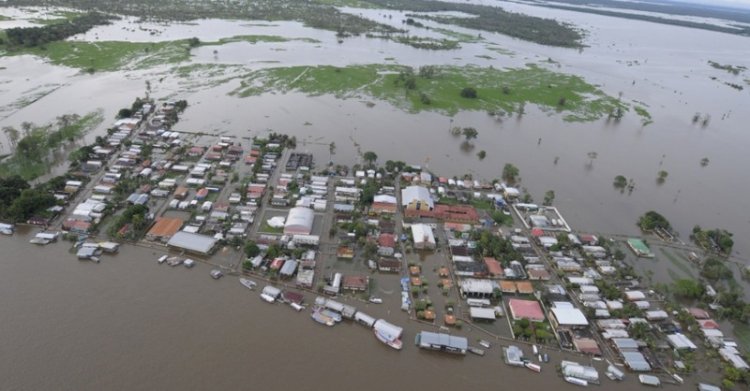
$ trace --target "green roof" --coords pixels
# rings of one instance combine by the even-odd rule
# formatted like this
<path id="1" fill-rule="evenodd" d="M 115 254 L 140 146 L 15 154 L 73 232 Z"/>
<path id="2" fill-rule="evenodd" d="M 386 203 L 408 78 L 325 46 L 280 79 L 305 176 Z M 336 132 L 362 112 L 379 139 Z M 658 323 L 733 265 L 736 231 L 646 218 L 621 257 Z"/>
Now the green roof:
<path id="1" fill-rule="evenodd" d="M 649 257 L 653 256 L 649 248 L 643 240 L 635 238 L 628 238 L 627 242 L 630 248 L 639 256 Z"/>

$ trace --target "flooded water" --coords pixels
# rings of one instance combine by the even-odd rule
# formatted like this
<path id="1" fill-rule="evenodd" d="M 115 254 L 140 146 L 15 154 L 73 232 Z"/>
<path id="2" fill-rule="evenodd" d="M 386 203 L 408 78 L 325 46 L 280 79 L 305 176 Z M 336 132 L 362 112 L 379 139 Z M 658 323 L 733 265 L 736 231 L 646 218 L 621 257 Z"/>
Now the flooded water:
<path id="1" fill-rule="evenodd" d="M 538 376 L 522 368 L 511 368 L 502 363 L 499 345 L 495 345 L 485 357 L 456 357 L 419 350 L 410 343 L 417 330 L 424 328 L 408 322 L 400 311 L 387 312 L 386 306 L 368 305 L 367 312 L 406 327 L 403 352 L 396 352 L 377 341 L 369 330 L 355 324 L 343 323 L 331 329 L 314 323 L 307 312 L 298 313 L 283 305 L 268 305 L 229 276 L 219 280 L 210 279 L 208 265 L 198 264 L 194 269 L 172 268 L 154 262 L 161 252 L 125 245 L 117 256 L 104 256 L 100 264 L 76 261 L 63 242 L 40 248 L 27 243 L 28 236 L 17 235 L 11 238 L 0 236 L 0 310 L 3 347 L 0 357 L 0 375 L 3 379 L 3 389 L 13 390 L 70 389 L 80 390 L 223 389 L 253 388 L 318 390 L 323 388 L 333 390 L 427 389 L 431 388 L 482 389 L 525 387 L 571 389 L 548 364 Z M 607 381 L 607 389 L 624 390 L 634 387 L 632 376 L 630 382 L 618 384 Z M 559 362 L 560 355 L 551 352 L 552 362 Z"/>

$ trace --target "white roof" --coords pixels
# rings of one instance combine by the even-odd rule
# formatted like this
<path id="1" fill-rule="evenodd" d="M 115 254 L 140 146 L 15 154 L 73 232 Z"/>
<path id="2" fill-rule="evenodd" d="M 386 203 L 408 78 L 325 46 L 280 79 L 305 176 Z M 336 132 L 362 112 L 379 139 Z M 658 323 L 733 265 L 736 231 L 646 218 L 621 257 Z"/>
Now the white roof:
<path id="1" fill-rule="evenodd" d="M 639 291 L 627 291 L 624 293 L 626 298 L 630 301 L 642 300 L 646 298 L 646 296 L 643 292 Z"/>
<path id="2" fill-rule="evenodd" d="M 582 311 L 576 308 L 554 308 L 551 310 L 560 325 L 564 325 L 583 326 L 588 325 L 588 321 Z"/>
<path id="3" fill-rule="evenodd" d="M 292 233 L 299 233 L 308 234 L 312 231 L 312 227 L 314 219 L 314 213 L 312 209 L 301 207 L 297 207 L 290 209 L 284 228 L 285 233 L 291 232 Z"/>
<path id="4" fill-rule="evenodd" d="M 414 201 L 423 201 L 429 205 L 429 209 L 434 207 L 434 202 L 430 193 L 428 189 L 424 187 L 420 186 L 408 186 L 402 190 L 402 206 L 408 205 Z"/>
<path id="5" fill-rule="evenodd" d="M 473 318 L 493 320 L 496 319 L 495 309 L 490 308 L 470 307 L 470 317 Z"/>
<path id="6" fill-rule="evenodd" d="M 433 234 L 432 229 L 429 225 L 423 224 L 413 224 L 411 227 L 413 238 L 415 243 L 421 243 L 425 242 L 435 244 L 435 239 Z"/>
<path id="7" fill-rule="evenodd" d="M 687 349 L 694 350 L 698 347 L 684 335 L 680 333 L 675 333 L 677 334 L 672 334 L 667 336 L 669 342 L 674 348 L 679 349 Z"/>
<path id="8" fill-rule="evenodd" d="M 490 280 L 470 279 L 465 279 L 460 282 L 462 291 L 469 293 L 491 294 L 497 286 L 495 282 Z"/>
<path id="9" fill-rule="evenodd" d="M 389 195 L 377 195 L 375 196 L 374 197 L 374 202 L 384 203 L 395 204 L 397 203 L 397 200 L 395 196 Z"/>
<path id="10" fill-rule="evenodd" d="M 208 236 L 182 231 L 178 231 L 169 239 L 168 245 L 171 246 L 181 248 L 190 251 L 207 254 L 215 245 L 217 241 L 213 238 Z"/>

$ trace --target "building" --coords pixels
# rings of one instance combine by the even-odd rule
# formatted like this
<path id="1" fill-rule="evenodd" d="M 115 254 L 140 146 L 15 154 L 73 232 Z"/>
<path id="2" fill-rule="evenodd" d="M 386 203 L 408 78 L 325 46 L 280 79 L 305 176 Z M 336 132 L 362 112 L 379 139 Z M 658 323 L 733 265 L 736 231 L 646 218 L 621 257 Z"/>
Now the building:
<path id="1" fill-rule="evenodd" d="M 560 326 L 573 328 L 588 327 L 589 324 L 585 316 L 581 310 L 577 308 L 563 306 L 563 307 L 551 309 L 551 320 L 556 326 Z"/>
<path id="2" fill-rule="evenodd" d="M 540 305 L 537 301 L 533 300 L 514 299 L 510 299 L 508 304 L 510 309 L 511 315 L 514 320 L 527 319 L 534 322 L 541 322 L 545 320 L 544 314 Z"/>
<path id="3" fill-rule="evenodd" d="M 630 238 L 626 240 L 628 246 L 635 254 L 635 255 L 639 257 L 652 258 L 655 256 L 654 255 L 644 241 L 640 239 L 634 238 Z"/>
<path id="4" fill-rule="evenodd" d="M 384 213 L 392 214 L 396 213 L 397 205 L 397 200 L 395 196 L 389 195 L 376 195 L 373 202 L 370 210 L 375 213 L 379 214 Z"/>
<path id="5" fill-rule="evenodd" d="M 284 234 L 311 235 L 314 219 L 314 211 L 308 208 L 297 207 L 290 209 L 290 210 L 284 226 Z"/>
<path id="6" fill-rule="evenodd" d="M 391 256 L 394 254 L 396 241 L 394 235 L 386 233 L 381 233 L 378 238 L 378 254 L 384 256 Z"/>
<path id="7" fill-rule="evenodd" d="M 178 218 L 159 217 L 146 235 L 146 239 L 153 241 L 168 241 L 176 233 L 180 230 L 184 222 L 182 219 Z"/>
<path id="8" fill-rule="evenodd" d="M 499 261 L 494 258 L 486 257 L 482 259 L 484 263 L 490 276 L 494 278 L 499 278 L 503 276 L 503 270 L 502 266 Z"/>
<path id="9" fill-rule="evenodd" d="M 432 211 L 434 208 L 434 201 L 428 189 L 421 186 L 409 186 L 402 189 L 401 194 L 402 198 L 401 202 L 402 206 L 405 210 L 413 210 L 417 211 L 424 210 Z"/>
<path id="10" fill-rule="evenodd" d="M 432 230 L 431 226 L 424 224 L 412 224 L 411 229 L 414 242 L 414 247 L 417 249 L 435 249 L 436 243 Z"/>
<path id="11" fill-rule="evenodd" d="M 447 205 L 439 204 L 435 206 L 434 212 L 434 216 L 439 219 L 448 222 L 472 224 L 479 224 L 479 216 L 475 208 L 469 205 Z"/>
<path id="12" fill-rule="evenodd" d="M 369 282 L 369 277 L 362 275 L 348 275 L 343 277 L 342 286 L 342 290 L 361 291 L 367 291 Z"/>
<path id="13" fill-rule="evenodd" d="M 169 247 L 199 254 L 208 254 L 212 252 L 217 242 L 215 238 L 207 236 L 183 231 L 179 231 L 173 235 L 167 244 Z"/>
<path id="14" fill-rule="evenodd" d="M 377 262 L 377 267 L 380 272 L 392 272 L 399 273 L 401 269 L 401 261 L 397 259 L 391 258 L 379 258 Z"/>

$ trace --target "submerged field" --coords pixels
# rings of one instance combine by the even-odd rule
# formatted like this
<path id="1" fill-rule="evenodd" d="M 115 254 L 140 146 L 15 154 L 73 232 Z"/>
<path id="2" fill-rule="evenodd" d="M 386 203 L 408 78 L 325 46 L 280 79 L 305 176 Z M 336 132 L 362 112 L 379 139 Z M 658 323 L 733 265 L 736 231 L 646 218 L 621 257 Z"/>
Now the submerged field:
<path id="1" fill-rule="evenodd" d="M 479 110 L 501 115 L 522 115 L 526 104 L 537 105 L 548 111 L 563 113 L 565 121 L 592 121 L 609 115 L 618 109 L 627 110 L 627 105 L 604 93 L 595 86 L 587 83 L 580 77 L 554 72 L 532 65 L 525 68 L 509 69 L 486 68 L 474 66 L 446 66 L 424 67 L 419 70 L 397 65 L 354 65 L 349 67 L 316 66 L 282 67 L 255 71 L 242 80 L 242 86 L 233 93 L 242 96 L 252 96 L 272 92 L 285 92 L 297 91 L 312 95 L 331 94 L 341 98 L 373 98 L 383 100 L 410 112 L 429 110 L 441 112 L 452 115 L 461 110 Z M 475 89 L 476 97 L 466 97 L 461 94 L 467 88 Z M 647 114 L 645 108 L 638 113 Z"/>

